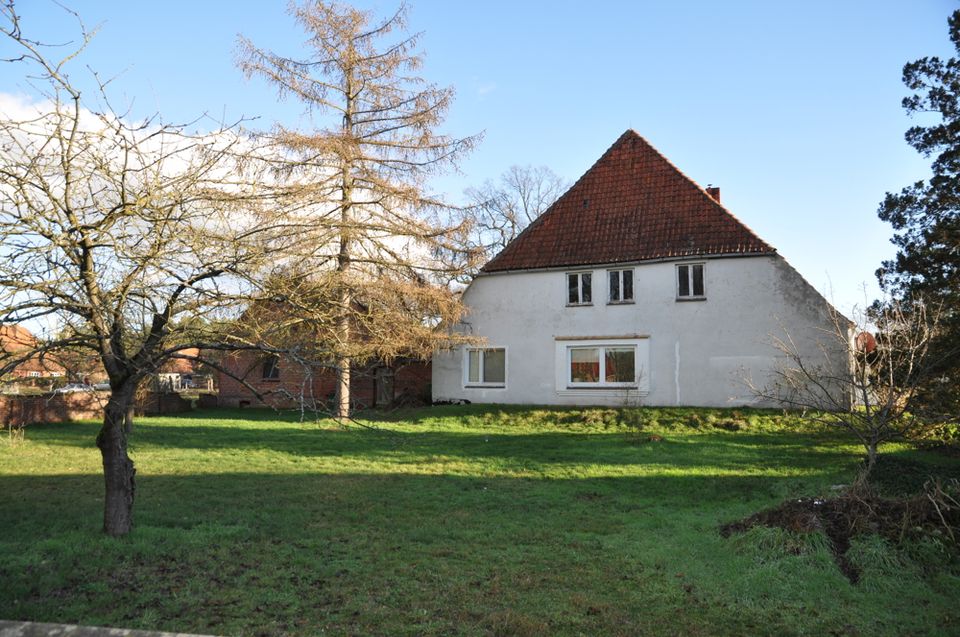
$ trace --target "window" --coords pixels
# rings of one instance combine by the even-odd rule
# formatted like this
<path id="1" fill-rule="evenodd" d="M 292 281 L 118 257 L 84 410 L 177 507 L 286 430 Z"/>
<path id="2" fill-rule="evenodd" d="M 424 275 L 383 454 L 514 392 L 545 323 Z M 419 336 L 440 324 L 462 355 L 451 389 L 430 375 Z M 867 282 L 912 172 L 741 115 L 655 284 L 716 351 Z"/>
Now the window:
<path id="1" fill-rule="evenodd" d="M 569 305 L 587 305 L 591 304 L 592 300 L 591 284 L 592 276 L 591 272 L 567 273 L 568 287 L 568 295 L 567 299 Z"/>
<path id="2" fill-rule="evenodd" d="M 599 387 L 622 386 L 635 386 L 637 382 L 636 373 L 636 346 L 612 346 L 568 347 L 568 385 L 573 386 L 594 386 Z"/>
<path id="3" fill-rule="evenodd" d="M 262 365 L 262 379 L 267 380 L 278 380 L 280 376 L 279 363 L 279 357 L 275 355 L 271 355 L 265 359 Z"/>
<path id="4" fill-rule="evenodd" d="M 650 389 L 649 336 L 635 334 L 625 334 L 621 336 L 592 337 L 588 336 L 555 336 L 555 385 L 558 396 L 588 397 L 592 400 L 602 396 L 616 397 L 617 401 L 632 397 L 638 398 L 648 394 Z"/>
<path id="5" fill-rule="evenodd" d="M 466 353 L 466 386 L 492 386 L 501 387 L 505 386 L 506 370 L 506 357 L 504 348 L 488 348 L 484 349 L 468 349 Z"/>
<path id="6" fill-rule="evenodd" d="M 633 301 L 633 269 L 626 270 L 612 270 L 608 271 L 609 285 L 609 303 L 624 303 Z"/>
<path id="7" fill-rule="evenodd" d="M 704 287 L 704 264 L 677 265 L 677 299 L 701 299 L 705 298 Z"/>
<path id="8" fill-rule="evenodd" d="M 29 371 L 27 374 L 28 377 L 34 378 L 38 378 L 42 376 L 41 372 L 37 371 Z"/>

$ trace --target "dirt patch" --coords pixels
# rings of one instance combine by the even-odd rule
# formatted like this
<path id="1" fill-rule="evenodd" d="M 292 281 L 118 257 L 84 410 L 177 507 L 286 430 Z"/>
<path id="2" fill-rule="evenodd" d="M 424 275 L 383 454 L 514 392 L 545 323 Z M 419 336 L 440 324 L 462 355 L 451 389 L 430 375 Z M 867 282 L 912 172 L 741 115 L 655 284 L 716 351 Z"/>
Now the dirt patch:
<path id="1" fill-rule="evenodd" d="M 960 483 L 954 480 L 946 484 L 936 481 L 927 483 L 922 493 L 909 497 L 899 498 L 883 497 L 867 486 L 857 485 L 835 498 L 805 498 L 788 500 L 778 506 L 724 525 L 720 530 L 722 537 L 744 532 L 755 526 L 777 527 L 796 533 L 809 533 L 822 532 L 829 539 L 832 552 L 837 565 L 852 584 L 860 580 L 859 570 L 846 558 L 851 539 L 859 535 L 876 534 L 895 544 L 927 534 L 946 536 L 955 547 L 960 539 Z"/>

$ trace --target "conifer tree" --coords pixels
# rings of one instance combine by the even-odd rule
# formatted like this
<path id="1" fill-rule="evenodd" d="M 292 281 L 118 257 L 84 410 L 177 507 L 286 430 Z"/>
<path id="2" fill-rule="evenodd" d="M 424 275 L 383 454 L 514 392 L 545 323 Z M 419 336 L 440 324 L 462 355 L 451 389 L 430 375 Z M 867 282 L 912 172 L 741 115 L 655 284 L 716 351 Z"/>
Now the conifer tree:
<path id="1" fill-rule="evenodd" d="M 914 94 L 903 99 L 903 106 L 910 115 L 935 116 L 939 121 L 926 125 L 913 126 L 906 133 L 906 141 L 925 157 L 933 157 L 931 178 L 905 187 L 898 193 L 888 193 L 879 210 L 879 218 L 892 224 L 896 234 L 892 240 L 898 249 L 896 257 L 884 263 L 877 273 L 881 286 L 907 308 L 914 301 L 939 308 L 942 314 L 932 349 L 937 365 L 922 393 L 924 408 L 946 415 L 960 413 L 960 304 L 960 10 L 956 10 L 948 20 L 950 39 L 958 56 L 945 60 L 930 56 L 905 64 L 902 80 Z"/>
<path id="2" fill-rule="evenodd" d="M 392 17 L 378 21 L 373 14 L 341 3 L 311 0 L 301 5 L 291 5 L 290 13 L 307 34 L 308 57 L 299 59 L 261 48 L 242 36 L 239 43 L 239 65 L 246 74 L 268 80 L 281 96 L 300 100 L 315 124 L 311 130 L 297 130 L 278 124 L 272 134 L 290 161 L 286 166 L 296 185 L 288 194 L 302 202 L 304 214 L 320 229 L 314 252 L 298 260 L 298 268 L 322 273 L 323 284 L 335 293 L 312 296 L 329 299 L 327 308 L 314 308 L 321 315 L 333 307 L 332 329 L 325 339 L 337 376 L 336 415 L 341 418 L 349 416 L 351 367 L 362 359 L 377 355 L 376 347 L 367 347 L 369 331 L 389 323 L 396 351 L 402 349 L 402 332 L 395 322 L 406 321 L 424 349 L 422 323 L 454 315 L 458 301 L 454 294 L 408 294 L 403 291 L 435 286 L 437 272 L 446 268 L 432 256 L 457 250 L 457 228 L 445 226 L 438 221 L 445 204 L 427 192 L 427 178 L 441 170 L 455 168 L 456 161 L 476 144 L 479 137 L 453 138 L 438 132 L 453 98 L 454 90 L 430 84 L 415 74 L 422 64 L 417 35 L 405 34 L 407 9 L 402 6 Z M 401 311 L 408 299 L 432 299 L 427 308 L 414 301 L 412 311 Z M 382 306 L 390 298 L 394 300 L 388 309 Z"/>

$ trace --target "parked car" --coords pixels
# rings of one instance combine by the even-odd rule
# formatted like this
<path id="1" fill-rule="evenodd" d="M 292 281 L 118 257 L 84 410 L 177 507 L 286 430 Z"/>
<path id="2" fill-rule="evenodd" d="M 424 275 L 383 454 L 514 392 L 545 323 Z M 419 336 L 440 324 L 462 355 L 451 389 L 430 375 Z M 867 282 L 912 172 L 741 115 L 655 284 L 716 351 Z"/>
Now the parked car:
<path id="1" fill-rule="evenodd" d="M 90 392 L 95 391 L 93 387 L 89 385 L 78 383 L 70 383 L 55 390 L 54 393 L 61 394 L 84 392 Z"/>

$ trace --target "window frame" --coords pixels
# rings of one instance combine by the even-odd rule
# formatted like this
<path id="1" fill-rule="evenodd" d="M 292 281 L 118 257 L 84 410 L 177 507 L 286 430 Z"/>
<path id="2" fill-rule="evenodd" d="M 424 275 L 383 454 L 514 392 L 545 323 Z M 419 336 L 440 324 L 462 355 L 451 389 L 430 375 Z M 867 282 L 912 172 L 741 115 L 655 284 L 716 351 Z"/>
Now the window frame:
<path id="1" fill-rule="evenodd" d="M 587 344 L 566 344 L 566 369 L 565 373 L 566 389 L 635 389 L 639 388 L 638 371 L 639 367 L 638 363 L 639 349 L 636 343 L 624 343 L 599 342 Z M 632 350 L 634 372 L 632 381 L 614 382 L 606 381 L 606 353 L 607 349 Z M 573 381 L 573 352 L 592 349 L 597 350 L 598 354 L 598 382 Z"/>
<path id="2" fill-rule="evenodd" d="M 462 378 L 464 388 L 505 389 L 507 385 L 508 373 L 508 348 L 504 346 L 489 346 L 485 347 L 464 347 L 462 366 L 463 371 Z M 484 367 L 484 361 L 487 351 L 503 351 L 503 381 L 497 381 L 489 382 L 482 379 Z M 481 380 L 475 381 L 470 381 L 470 356 L 471 352 L 480 352 L 479 369 Z"/>
<path id="3" fill-rule="evenodd" d="M 280 381 L 280 357 L 275 354 L 266 356 L 262 361 L 261 366 L 261 381 Z"/>
<path id="4" fill-rule="evenodd" d="M 614 401 L 618 404 L 625 400 L 640 399 L 649 395 L 651 384 L 650 341 L 649 335 L 634 333 L 630 334 L 602 336 L 582 335 L 554 335 L 554 388 L 557 396 L 574 400 L 585 399 L 589 400 Z M 634 363 L 636 386 L 597 386 L 593 384 L 584 384 L 573 387 L 569 386 L 570 373 L 568 359 L 568 347 L 597 346 L 617 347 L 632 346 L 636 348 Z"/>
<path id="5" fill-rule="evenodd" d="M 706 300 L 705 283 L 705 262 L 692 262 L 690 263 L 678 263 L 675 267 L 675 292 L 677 301 L 701 301 Z M 686 282 L 688 293 L 685 295 L 681 294 L 681 273 L 683 268 L 687 269 Z M 695 294 L 695 282 L 696 278 L 694 273 L 696 268 L 700 268 L 700 280 L 701 294 Z"/>
<path id="6" fill-rule="evenodd" d="M 566 284 L 564 290 L 566 305 L 570 307 L 593 306 L 593 289 L 592 270 L 567 272 L 565 278 Z M 577 277 L 577 292 L 578 302 L 571 302 L 570 297 L 570 283 L 571 277 Z M 589 287 L 590 292 L 589 294 L 590 298 L 584 302 L 583 297 L 583 279 L 584 275 L 588 276 L 590 280 Z"/>
<path id="7" fill-rule="evenodd" d="M 635 284 L 634 268 L 612 268 L 607 270 L 608 300 L 608 305 L 618 305 L 631 304 L 635 303 Z M 618 279 L 618 287 L 621 299 L 612 299 L 611 275 L 616 274 Z M 623 298 L 624 282 L 624 277 L 625 273 L 629 273 L 630 283 L 630 292 L 631 294 L 629 298 Z"/>

